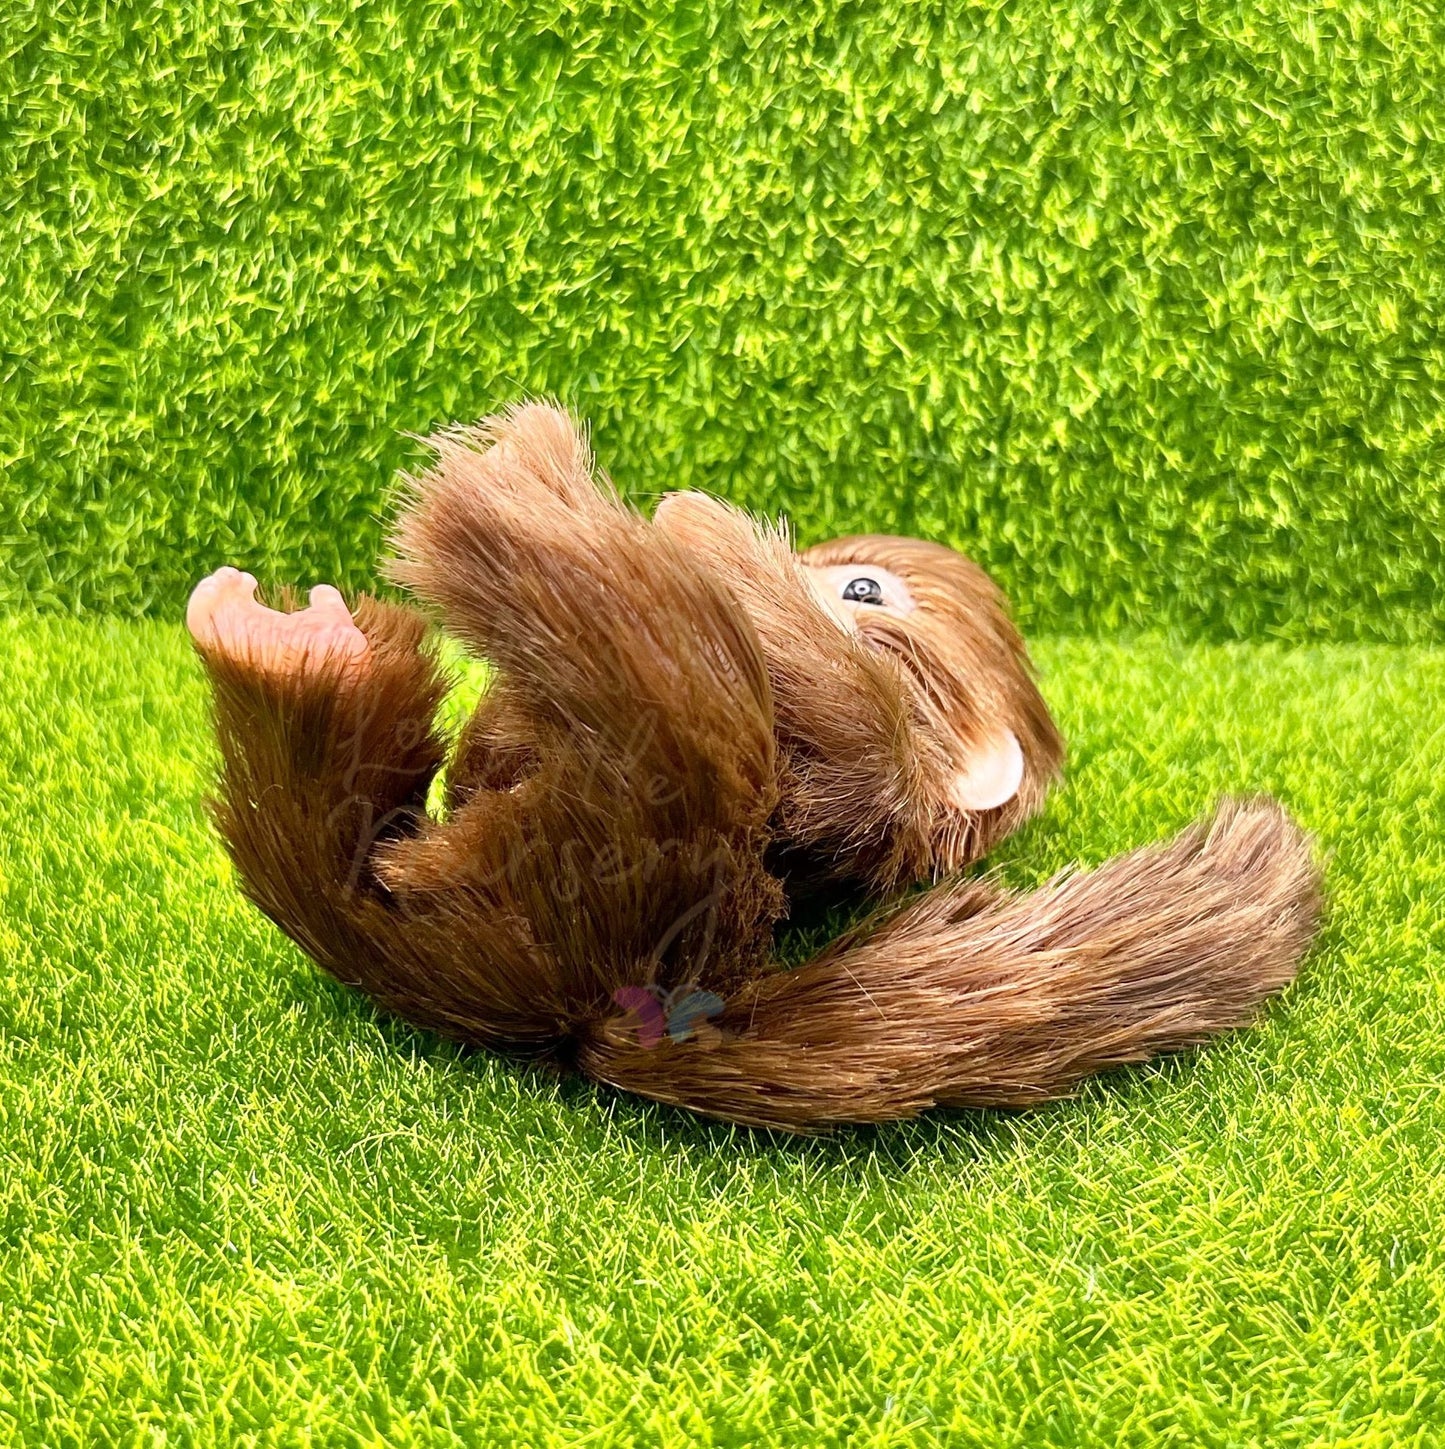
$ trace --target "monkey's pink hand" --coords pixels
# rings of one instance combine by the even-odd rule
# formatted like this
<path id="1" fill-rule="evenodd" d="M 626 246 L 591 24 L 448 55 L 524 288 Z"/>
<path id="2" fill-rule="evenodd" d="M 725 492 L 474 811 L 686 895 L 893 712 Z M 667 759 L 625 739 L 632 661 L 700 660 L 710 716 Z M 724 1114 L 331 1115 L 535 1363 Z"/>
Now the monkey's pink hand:
<path id="1" fill-rule="evenodd" d="M 360 677 L 369 665 L 369 641 L 356 625 L 339 592 L 331 585 L 318 585 L 309 592 L 310 606 L 290 614 L 263 607 L 254 597 L 258 582 L 252 575 L 228 566 L 220 569 L 197 585 L 189 600 L 185 623 L 201 649 L 252 662 L 265 675 L 297 677 L 330 661 L 341 661 L 344 673 Z"/>

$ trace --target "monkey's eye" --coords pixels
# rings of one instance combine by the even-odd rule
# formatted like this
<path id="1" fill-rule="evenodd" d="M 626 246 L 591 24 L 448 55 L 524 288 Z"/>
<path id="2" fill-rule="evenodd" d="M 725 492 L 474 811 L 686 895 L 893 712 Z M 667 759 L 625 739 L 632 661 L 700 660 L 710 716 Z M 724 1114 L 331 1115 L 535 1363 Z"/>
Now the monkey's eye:
<path id="1" fill-rule="evenodd" d="M 872 578 L 864 576 L 851 579 L 843 587 L 841 596 L 845 601 L 873 605 L 883 605 L 884 595 L 880 583 Z"/>
<path id="2" fill-rule="evenodd" d="M 804 565 L 804 573 L 821 604 L 843 628 L 854 633 L 862 626 L 876 623 L 872 610 L 896 617 L 910 614 L 917 605 L 905 581 L 888 569 L 864 559 L 856 559 L 844 564 Z"/>

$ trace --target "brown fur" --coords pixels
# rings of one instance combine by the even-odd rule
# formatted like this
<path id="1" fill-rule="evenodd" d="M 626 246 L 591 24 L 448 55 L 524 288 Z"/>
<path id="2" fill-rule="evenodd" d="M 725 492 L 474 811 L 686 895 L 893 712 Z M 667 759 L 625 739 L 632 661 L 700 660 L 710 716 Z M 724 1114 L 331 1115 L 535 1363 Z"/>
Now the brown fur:
<path id="1" fill-rule="evenodd" d="M 198 643 L 213 682 L 223 765 L 216 819 L 251 898 L 326 969 L 415 1022 L 489 1046 L 572 1061 L 597 1080 L 733 1121 L 801 1131 L 910 1116 L 933 1105 L 1022 1106 L 1065 1093 L 1086 1073 L 1185 1046 L 1250 1020 L 1261 999 L 1290 980 L 1316 926 L 1320 882 L 1305 839 L 1273 801 L 1226 802 L 1212 823 L 1019 897 L 980 882 L 946 881 L 890 907 L 795 971 L 771 965 L 772 927 L 806 882 L 854 881 L 883 896 L 910 881 L 955 873 L 1039 808 L 1063 751 L 997 589 L 977 567 L 941 545 L 881 537 L 847 538 L 795 556 L 785 535 L 708 498 L 676 494 L 651 522 L 620 502 L 565 414 L 536 404 L 435 440 L 437 464 L 411 486 L 396 532 L 396 574 L 500 675 L 457 746 L 445 821 L 428 819 L 423 800 L 444 754 L 431 722 L 444 687 L 416 612 L 363 599 L 355 616 L 371 647 L 367 669 L 353 674 L 325 659 L 289 674 L 212 639 Z M 856 634 L 839 627 L 806 585 L 803 564 L 888 568 L 905 580 L 919 607 L 905 616 L 866 612 Z M 944 784 L 1000 725 L 1017 735 L 1026 768 L 1017 796 L 994 811 L 960 811 Z M 720 997 L 708 1022 L 656 1041 L 621 1003 L 640 987 L 675 1003 L 693 989 Z"/>

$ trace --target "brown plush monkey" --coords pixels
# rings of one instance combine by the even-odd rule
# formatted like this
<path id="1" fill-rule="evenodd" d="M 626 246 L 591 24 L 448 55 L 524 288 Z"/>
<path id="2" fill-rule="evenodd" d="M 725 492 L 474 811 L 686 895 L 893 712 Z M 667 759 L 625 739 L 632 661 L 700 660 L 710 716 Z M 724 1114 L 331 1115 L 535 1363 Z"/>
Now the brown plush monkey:
<path id="1" fill-rule="evenodd" d="M 908 1117 L 935 1105 L 1024 1106 L 1066 1093 L 1087 1073 L 1183 1047 L 1250 1020 L 1262 998 L 1290 980 L 1315 928 L 1321 891 L 1306 839 L 1272 800 L 1226 801 L 1211 822 L 1022 896 L 956 877 L 891 903 L 796 970 L 772 964 L 773 924 L 801 895 L 847 881 L 885 897 L 911 882 L 955 873 L 1038 809 L 1063 753 L 1021 643 L 989 578 L 949 548 L 902 538 L 851 537 L 794 555 L 785 535 L 699 494 L 670 495 L 650 522 L 620 502 L 565 413 L 531 404 L 470 430 L 440 435 L 435 466 L 412 485 L 395 534 L 395 575 L 498 672 L 449 764 L 445 818 L 429 819 L 424 805 L 446 749 L 432 722 L 446 686 L 418 612 L 364 597 L 353 612 L 325 585 L 296 613 L 261 608 L 251 576 L 224 568 L 195 589 L 187 620 L 213 684 L 222 766 L 215 818 L 252 900 L 326 969 L 408 1019 L 468 1041 L 574 1065 L 598 1081 L 736 1122 L 801 1131 Z"/>

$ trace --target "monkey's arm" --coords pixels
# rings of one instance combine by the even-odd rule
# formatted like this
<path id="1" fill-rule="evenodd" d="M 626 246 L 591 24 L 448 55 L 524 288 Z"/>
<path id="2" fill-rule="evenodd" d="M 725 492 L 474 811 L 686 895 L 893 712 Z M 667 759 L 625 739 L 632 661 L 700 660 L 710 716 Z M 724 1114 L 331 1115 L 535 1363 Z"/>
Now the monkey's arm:
<path id="1" fill-rule="evenodd" d="M 779 740 L 785 755 L 783 832 L 790 844 L 843 862 L 884 890 L 928 873 L 932 860 L 931 835 L 938 814 L 932 786 L 949 768 L 914 717 L 899 662 L 838 627 L 812 589 L 784 531 L 759 524 L 742 511 L 700 493 L 678 493 L 665 496 L 655 516 L 658 528 L 685 543 L 719 575 L 744 586 L 769 668 Z"/>
<path id="2" fill-rule="evenodd" d="M 777 796 L 769 683 L 754 629 L 732 594 L 688 549 L 625 506 L 594 470 L 587 446 L 563 413 L 535 405 L 437 442 L 438 462 L 417 481 L 397 526 L 395 576 L 437 607 L 450 628 L 495 666 L 506 703 L 485 712 L 469 731 L 468 794 L 447 822 L 386 849 L 380 872 L 394 890 L 414 896 L 505 879 L 510 898 L 568 978 L 567 997 L 590 1010 L 620 985 L 665 985 L 761 961 L 779 901 L 778 887 L 761 867 L 765 830 Z M 515 751 L 508 734 L 526 737 L 530 753 Z M 509 777 L 509 759 L 527 767 Z"/>
<path id="3" fill-rule="evenodd" d="M 559 732 L 607 757 L 606 768 L 658 772 L 698 805 L 728 772 L 742 770 L 756 788 L 763 785 L 768 682 L 754 629 L 725 587 L 684 548 L 625 506 L 594 469 L 589 450 L 564 413 L 533 404 L 470 430 L 436 437 L 437 464 L 414 482 L 395 529 L 392 576 L 439 609 L 446 626 L 498 668 L 513 702 L 544 733 Z M 732 710 L 733 724 L 722 729 L 719 717 Z"/>

